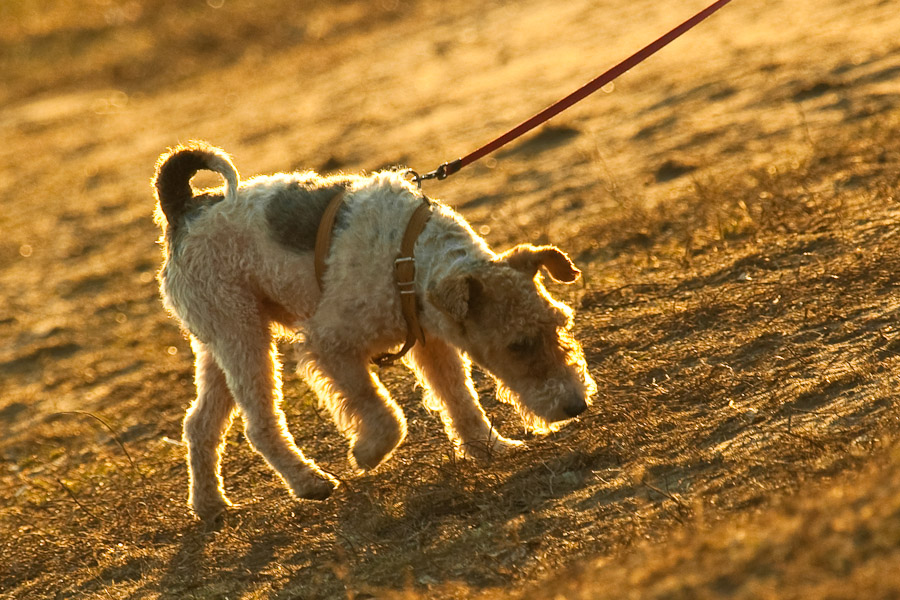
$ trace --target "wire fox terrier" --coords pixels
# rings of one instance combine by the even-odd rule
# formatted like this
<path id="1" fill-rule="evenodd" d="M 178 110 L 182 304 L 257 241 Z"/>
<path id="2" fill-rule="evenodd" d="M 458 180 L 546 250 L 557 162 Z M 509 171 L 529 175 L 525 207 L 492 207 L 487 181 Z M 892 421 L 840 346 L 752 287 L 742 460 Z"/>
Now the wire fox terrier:
<path id="1" fill-rule="evenodd" d="M 325 499 L 338 482 L 303 455 L 289 433 L 281 407 L 281 368 L 275 343 L 277 335 L 291 335 L 299 354 L 298 369 L 349 441 L 351 464 L 360 469 L 374 469 L 404 440 L 406 417 L 375 374 L 369 358 L 399 345 L 415 325 L 419 340 L 403 358 L 423 387 L 425 406 L 439 413 L 447 434 L 460 453 L 479 459 L 522 444 L 499 435 L 487 418 L 472 383 L 470 357 L 497 379 L 499 398 L 516 406 L 527 427 L 543 434 L 585 411 L 596 389 L 579 344 L 571 335 L 573 309 L 549 296 L 538 270 L 543 266 L 554 280 L 572 283 L 581 273 L 563 252 L 552 246 L 519 245 L 497 256 L 458 213 L 441 203 L 430 203 L 420 235 L 413 239 L 414 273 L 406 285 L 393 279 L 404 228 L 425 197 L 401 173 L 383 172 L 367 176 L 340 175 L 323 177 L 311 172 L 259 176 L 242 183 L 229 156 L 218 148 L 196 141 L 160 156 L 154 180 L 164 262 L 158 276 L 164 304 L 188 332 L 195 357 L 197 396 L 183 420 L 190 479 L 189 504 L 198 516 L 212 519 L 230 505 L 223 491 L 219 457 L 236 407 L 240 410 L 248 439 L 298 498 Z M 324 212 L 340 193 L 329 243 L 318 282 L 315 246 Z M 225 179 L 224 187 L 194 192 L 189 181 L 200 170 L 215 171 Z M 413 325 L 401 299 L 404 291 L 411 300 Z"/>

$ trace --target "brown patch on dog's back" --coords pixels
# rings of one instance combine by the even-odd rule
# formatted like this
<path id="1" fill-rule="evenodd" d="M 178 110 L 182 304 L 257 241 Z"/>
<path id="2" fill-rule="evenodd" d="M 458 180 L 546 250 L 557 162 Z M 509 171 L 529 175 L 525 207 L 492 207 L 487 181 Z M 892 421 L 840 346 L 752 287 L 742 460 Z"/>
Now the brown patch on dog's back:
<path id="1" fill-rule="evenodd" d="M 302 252 L 314 250 L 319 224 L 327 205 L 334 196 L 346 186 L 346 181 L 331 181 L 325 187 L 315 187 L 316 181 L 295 181 L 288 184 L 282 189 L 274 193 L 266 207 L 266 220 L 273 237 L 279 243 L 292 250 Z M 336 227 L 340 226 L 341 209 L 338 214 L 338 221 Z"/>

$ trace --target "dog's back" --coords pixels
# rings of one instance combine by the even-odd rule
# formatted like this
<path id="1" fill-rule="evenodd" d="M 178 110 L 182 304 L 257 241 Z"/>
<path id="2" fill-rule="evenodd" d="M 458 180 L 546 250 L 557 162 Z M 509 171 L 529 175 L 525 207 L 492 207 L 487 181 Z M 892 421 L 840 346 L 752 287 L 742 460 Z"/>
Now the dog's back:
<path id="1" fill-rule="evenodd" d="M 189 315 L 186 307 L 213 306 L 224 302 L 223 291 L 232 287 L 255 290 L 261 305 L 273 319 L 292 330 L 311 316 L 319 304 L 321 293 L 314 278 L 313 259 L 317 232 L 325 207 L 338 191 L 349 191 L 336 219 L 327 277 L 333 280 L 329 288 L 358 289 L 357 298 L 393 302 L 393 262 L 406 219 L 420 200 L 400 174 L 388 172 L 365 176 L 353 175 L 320 176 L 313 172 L 283 173 L 254 177 L 238 184 L 238 174 L 226 152 L 207 144 L 194 142 L 165 153 L 158 162 L 153 182 L 158 200 L 157 220 L 163 231 L 164 264 L 158 276 L 166 306 L 196 335 L 203 329 L 196 316 Z M 225 180 L 224 188 L 195 192 L 189 180 L 201 169 L 220 173 Z"/>

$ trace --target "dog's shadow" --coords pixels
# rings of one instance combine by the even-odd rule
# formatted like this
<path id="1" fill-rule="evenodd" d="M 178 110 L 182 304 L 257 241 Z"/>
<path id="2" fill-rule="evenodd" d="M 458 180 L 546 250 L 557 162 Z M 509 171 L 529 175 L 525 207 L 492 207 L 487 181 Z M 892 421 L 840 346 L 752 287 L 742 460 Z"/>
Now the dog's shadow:
<path id="1" fill-rule="evenodd" d="M 391 489 L 378 485 L 368 487 L 365 481 L 353 482 L 354 490 L 344 492 L 339 500 L 335 530 L 335 556 L 340 565 L 335 569 L 347 593 L 378 596 L 378 590 L 389 589 L 426 593 L 430 587 L 460 584 L 471 589 L 508 588 L 535 565 L 542 541 L 529 532 L 536 515 L 550 513 L 561 495 L 587 485 L 591 469 L 612 465 L 615 459 L 604 452 L 588 454 L 575 451 L 502 476 L 493 474 L 489 466 L 468 461 L 405 465 L 399 469 L 401 473 L 390 473 Z M 425 468 L 433 472 L 429 476 L 415 475 L 412 471 Z M 292 579 L 292 585 L 303 586 L 303 577 Z"/>
<path id="2" fill-rule="evenodd" d="M 344 483 L 332 498 L 322 503 L 290 501 L 290 508 L 270 499 L 232 508 L 213 523 L 194 520 L 181 529 L 159 533 L 178 537 L 177 549 L 158 568 L 159 575 L 142 588 L 166 598 L 239 596 L 265 585 L 282 590 L 275 597 L 329 598 L 340 597 L 377 597 L 380 590 L 409 590 L 425 594 L 431 586 L 461 584 L 472 589 L 509 588 L 525 571 L 542 541 L 527 532 L 534 517 L 581 483 L 570 474 L 597 468 L 614 460 L 606 455 L 589 455 L 575 451 L 516 470 L 503 476 L 495 475 L 489 466 L 466 460 L 411 460 L 407 455 L 392 469 L 359 476 Z"/>
<path id="3" fill-rule="evenodd" d="M 296 541 L 296 536 L 286 527 L 273 527 L 265 530 L 257 529 L 246 533 L 242 531 L 241 522 L 248 512 L 258 508 L 237 506 L 213 521 L 194 521 L 179 533 L 180 541 L 178 549 L 161 569 L 162 573 L 154 587 L 161 597 L 172 598 L 194 597 L 194 592 L 206 597 L 224 597 L 243 593 L 257 586 L 260 580 L 259 574 L 269 571 L 278 560 L 278 550 Z M 225 552 L 233 553 L 236 546 L 243 551 L 225 560 L 219 555 Z"/>

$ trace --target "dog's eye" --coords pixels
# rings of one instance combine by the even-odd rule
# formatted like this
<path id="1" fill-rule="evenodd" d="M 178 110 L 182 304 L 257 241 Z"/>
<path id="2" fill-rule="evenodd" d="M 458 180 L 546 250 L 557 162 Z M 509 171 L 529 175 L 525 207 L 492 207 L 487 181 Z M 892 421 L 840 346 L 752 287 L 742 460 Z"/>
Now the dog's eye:
<path id="1" fill-rule="evenodd" d="M 511 353 L 519 355 L 526 355 L 535 351 L 540 344 L 540 337 L 527 337 L 515 341 L 508 346 L 508 349 Z"/>

